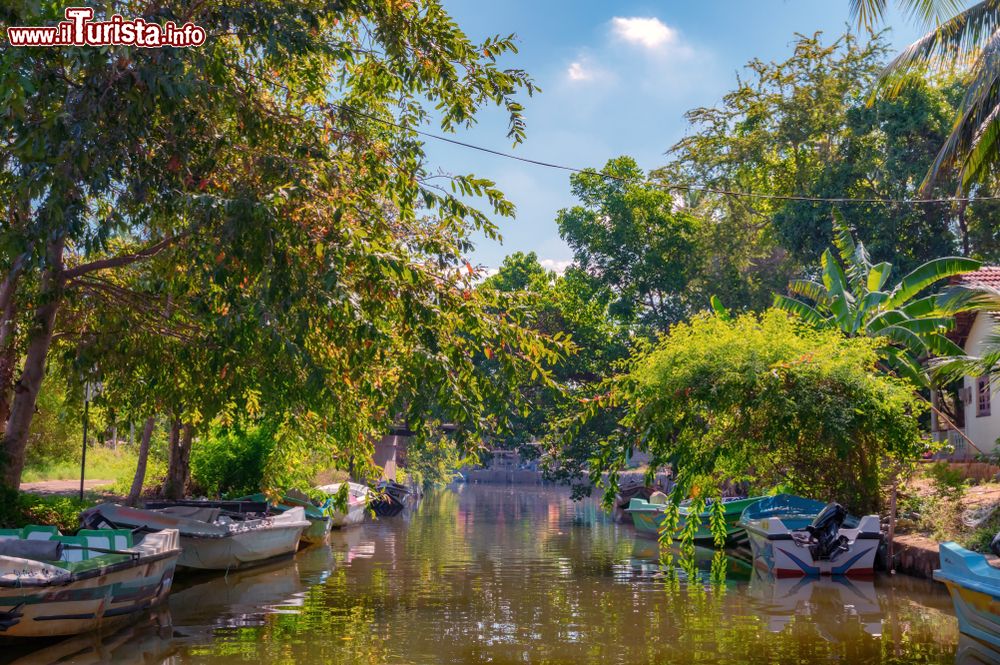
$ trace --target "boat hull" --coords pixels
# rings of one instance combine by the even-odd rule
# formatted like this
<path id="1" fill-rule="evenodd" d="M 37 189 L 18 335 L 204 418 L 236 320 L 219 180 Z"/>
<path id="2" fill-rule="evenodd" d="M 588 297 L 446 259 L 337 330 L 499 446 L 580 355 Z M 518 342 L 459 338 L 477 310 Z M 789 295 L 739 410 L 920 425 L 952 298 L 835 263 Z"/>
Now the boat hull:
<path id="1" fill-rule="evenodd" d="M 663 508 L 656 504 L 652 504 L 640 499 L 633 499 L 626 512 L 631 515 L 635 529 L 641 533 L 657 536 L 664 518 Z M 725 509 L 726 539 L 729 544 L 737 544 L 746 541 L 746 533 L 739 521 L 741 515 L 745 508 L 760 500 L 760 496 L 752 498 L 728 501 L 723 504 Z M 699 520 L 698 528 L 694 536 L 694 542 L 700 544 L 710 544 L 714 542 L 714 537 L 711 531 L 711 511 L 707 510 L 697 513 L 689 513 L 685 506 L 681 506 L 678 524 L 678 531 L 684 529 L 689 519 Z"/>
<path id="2" fill-rule="evenodd" d="M 345 513 L 338 510 L 334 512 L 331 518 L 331 526 L 334 528 L 343 528 L 359 524 L 363 522 L 365 518 L 366 507 L 363 503 L 359 505 L 349 506 L 348 511 Z"/>
<path id="3" fill-rule="evenodd" d="M 310 525 L 302 534 L 301 541 L 307 545 L 320 544 L 325 542 L 333 524 L 333 518 L 323 518 L 319 519 L 309 518 Z"/>
<path id="4" fill-rule="evenodd" d="M 137 617 L 138 613 L 161 604 L 169 594 L 180 552 L 176 530 L 147 536 L 151 543 L 145 554 L 140 547 L 135 549 L 139 558 L 125 560 L 47 580 L 45 572 L 54 569 L 50 564 L 0 555 L 0 570 L 4 571 L 4 582 L 0 587 L 0 639 L 69 636 L 122 625 Z M 19 579 L 10 580 L 11 574 Z"/>
<path id="5" fill-rule="evenodd" d="M 880 532 L 873 530 L 870 522 L 863 522 L 860 529 L 840 530 L 849 540 L 848 550 L 840 553 L 832 559 L 815 560 L 808 547 L 798 545 L 792 538 L 789 530 L 780 524 L 780 520 L 773 519 L 747 523 L 746 527 L 755 567 L 777 577 L 788 577 L 830 575 L 874 576 L 874 561 L 881 539 Z"/>
<path id="6" fill-rule="evenodd" d="M 944 583 L 951 596 L 959 623 L 960 632 L 1000 650 L 1000 571 L 989 565 L 984 557 L 964 549 L 954 543 L 942 543 L 940 547 L 941 569 L 934 571 L 934 579 Z"/>
<path id="7" fill-rule="evenodd" d="M 263 528 L 252 529 L 220 537 L 181 536 L 182 553 L 177 564 L 183 568 L 207 570 L 234 570 L 261 564 L 277 557 L 294 554 L 297 550 L 300 537 L 307 527 L 298 524 L 284 526 L 280 525 Z"/>

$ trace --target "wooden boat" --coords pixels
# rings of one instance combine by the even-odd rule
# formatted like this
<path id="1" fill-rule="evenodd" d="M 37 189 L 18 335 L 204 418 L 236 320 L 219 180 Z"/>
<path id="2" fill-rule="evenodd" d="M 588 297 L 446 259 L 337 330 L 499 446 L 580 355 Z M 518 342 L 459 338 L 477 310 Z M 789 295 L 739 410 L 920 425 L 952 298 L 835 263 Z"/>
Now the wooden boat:
<path id="1" fill-rule="evenodd" d="M 970 551 L 952 542 L 940 543 L 940 569 L 934 571 L 933 578 L 947 585 L 958 619 L 961 632 L 1000 650 L 1000 570 L 990 565 L 984 556 Z"/>
<path id="2" fill-rule="evenodd" d="M 335 504 L 333 497 L 341 491 L 342 483 L 335 483 L 314 488 L 329 496 L 323 508 L 324 512 L 331 516 L 331 524 L 335 529 L 359 524 L 363 522 L 368 504 L 369 490 L 368 486 L 348 481 L 347 498 L 347 512 L 342 511 Z"/>
<path id="3" fill-rule="evenodd" d="M 81 530 L 76 536 L 63 536 L 53 527 L 28 526 L 18 530 L 0 529 L 0 637 L 45 637 L 74 635 L 126 622 L 141 612 L 162 602 L 169 593 L 181 549 L 177 529 L 163 529 L 135 537 L 130 530 Z"/>
<path id="4" fill-rule="evenodd" d="M 874 559 L 881 540 L 881 525 L 877 515 L 869 515 L 858 520 L 849 516 L 839 504 L 825 504 L 813 500 L 782 494 L 762 500 L 746 508 L 739 520 L 747 532 L 756 566 L 778 577 L 813 575 L 872 575 L 874 571 Z"/>
<path id="5" fill-rule="evenodd" d="M 651 535 L 658 535 L 664 516 L 666 496 L 655 492 L 648 501 L 637 497 L 632 499 L 626 512 L 632 516 L 634 526 L 639 532 Z M 760 496 L 745 498 L 723 498 L 726 529 L 726 541 L 730 544 L 737 544 L 746 540 L 746 533 L 739 521 L 744 509 L 765 498 Z M 682 530 L 690 519 L 698 519 L 698 528 L 694 538 L 696 544 L 710 544 L 715 540 L 711 531 L 711 501 L 701 513 L 693 513 L 690 508 L 690 501 L 681 502 L 679 509 L 678 530 Z"/>
<path id="6" fill-rule="evenodd" d="M 280 556 L 292 554 L 297 550 L 300 537 L 310 525 L 301 507 L 294 507 L 278 514 L 267 514 L 267 505 L 244 502 L 185 501 L 166 506 L 163 502 L 146 504 L 156 509 L 138 509 L 112 504 L 101 504 L 85 511 L 81 517 L 87 526 L 94 527 L 162 529 L 172 528 L 179 530 L 182 552 L 177 564 L 187 568 L 213 570 L 231 570 L 259 564 Z"/>
<path id="7" fill-rule="evenodd" d="M 321 506 L 317 506 L 307 498 L 303 496 L 284 495 L 279 503 L 275 504 L 267 502 L 267 498 L 264 494 L 255 494 L 237 499 L 241 501 L 266 502 L 271 511 L 282 513 L 294 507 L 301 507 L 310 525 L 303 533 L 301 537 L 301 543 L 307 545 L 319 544 L 325 541 L 333 523 L 331 516 L 327 514 Z"/>
<path id="8" fill-rule="evenodd" d="M 392 517 L 400 514 L 404 509 L 411 496 L 411 491 L 404 485 L 391 481 L 382 481 L 376 485 L 377 496 L 369 502 L 375 514 L 380 517 Z"/>

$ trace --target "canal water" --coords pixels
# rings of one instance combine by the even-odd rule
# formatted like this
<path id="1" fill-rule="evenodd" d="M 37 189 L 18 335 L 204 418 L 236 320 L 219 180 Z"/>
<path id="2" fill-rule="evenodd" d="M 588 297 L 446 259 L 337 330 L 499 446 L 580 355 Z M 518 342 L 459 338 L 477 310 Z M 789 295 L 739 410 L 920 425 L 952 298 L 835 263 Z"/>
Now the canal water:
<path id="1" fill-rule="evenodd" d="M 902 577 L 861 580 L 773 580 L 756 575 L 747 561 L 738 557 L 716 560 L 713 580 L 711 551 L 699 553 L 699 568 L 664 576 L 653 540 L 636 536 L 631 526 L 613 523 L 592 499 L 574 503 L 562 490 L 503 486 L 462 486 L 429 494 L 411 513 L 332 534 L 330 545 L 303 550 L 295 558 L 250 571 L 179 579 L 167 607 L 139 624 L 110 635 L 72 639 L 38 649 L 0 652 L 7 662 L 220 663 L 367 663 L 596 663 L 955 663 L 959 637 L 949 598 L 938 584 Z"/>

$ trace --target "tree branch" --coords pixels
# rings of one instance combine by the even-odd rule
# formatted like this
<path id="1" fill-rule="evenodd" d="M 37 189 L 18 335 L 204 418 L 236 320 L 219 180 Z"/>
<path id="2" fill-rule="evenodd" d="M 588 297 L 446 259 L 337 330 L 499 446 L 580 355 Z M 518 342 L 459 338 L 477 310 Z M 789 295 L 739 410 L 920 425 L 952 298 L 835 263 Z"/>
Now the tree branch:
<path id="1" fill-rule="evenodd" d="M 63 272 L 63 279 L 70 280 L 96 271 L 128 265 L 155 256 L 178 241 L 186 237 L 190 233 L 185 233 L 166 238 L 137 252 L 94 261 L 76 266 Z"/>

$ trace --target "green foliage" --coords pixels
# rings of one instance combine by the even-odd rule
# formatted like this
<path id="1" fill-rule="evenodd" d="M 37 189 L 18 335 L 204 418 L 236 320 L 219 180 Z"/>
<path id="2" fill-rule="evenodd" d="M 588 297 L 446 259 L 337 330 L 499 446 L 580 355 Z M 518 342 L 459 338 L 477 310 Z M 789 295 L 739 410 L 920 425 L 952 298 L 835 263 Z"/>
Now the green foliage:
<path id="1" fill-rule="evenodd" d="M 794 297 L 775 295 L 774 306 L 796 315 L 811 325 L 842 331 L 847 336 L 882 337 L 892 344 L 881 347 L 882 356 L 889 367 L 918 386 L 929 385 L 920 360 L 930 354 L 941 356 L 961 356 L 964 352 L 945 335 L 954 327 L 954 318 L 941 307 L 937 295 L 924 295 L 927 288 L 940 281 L 979 268 L 979 261 L 960 257 L 938 258 L 919 266 L 893 286 L 888 285 L 893 266 L 886 262 L 873 264 L 863 243 L 856 241 L 840 212 L 834 211 L 833 232 L 836 254 L 829 248 L 822 254 L 822 281 L 800 279 L 791 281 L 787 289 Z"/>
<path id="2" fill-rule="evenodd" d="M 275 428 L 263 425 L 246 428 L 215 428 L 205 437 L 192 445 L 191 459 L 192 481 L 198 492 L 210 496 L 241 496 L 259 492 L 263 484 L 266 463 L 275 446 Z"/>
<path id="3" fill-rule="evenodd" d="M 675 198 L 668 192 L 647 183 L 645 174 L 631 157 L 619 157 L 608 162 L 602 170 L 573 174 L 570 178 L 572 193 L 581 201 L 581 205 L 559 211 L 557 219 L 561 236 L 574 251 L 574 265 L 611 294 L 609 313 L 625 325 L 640 323 L 653 330 L 665 330 L 669 324 L 683 318 L 692 309 L 686 291 L 697 261 L 694 239 L 699 227 L 698 219 L 683 211 L 675 210 Z"/>
<path id="4" fill-rule="evenodd" d="M 564 430 L 564 438 L 571 440 L 578 426 L 607 409 L 623 409 L 618 431 L 604 440 L 598 454 L 590 461 L 590 476 L 596 483 L 606 471 L 612 479 L 605 496 L 609 501 L 630 449 L 635 448 L 651 454 L 650 469 L 672 464 L 679 486 L 672 496 L 675 501 L 687 493 L 704 496 L 726 481 L 748 482 L 757 492 L 781 484 L 799 494 L 840 501 L 857 513 L 879 508 L 881 486 L 891 465 L 913 459 L 922 448 L 917 418 L 924 407 L 906 381 L 877 372 L 878 342 L 864 338 L 847 338 L 838 330 L 816 329 L 778 310 L 770 310 L 759 317 L 747 314 L 728 320 L 705 314 L 673 327 L 649 352 L 634 357 L 627 372 L 605 382 Z"/>
<path id="5" fill-rule="evenodd" d="M 94 501 L 87 499 L 81 501 L 76 497 L 44 496 L 18 492 L 5 488 L 0 488 L 0 528 L 18 528 L 30 524 L 57 526 L 64 534 L 75 533 L 79 526 L 79 513 L 93 505 Z"/>
<path id="6" fill-rule="evenodd" d="M 714 294 L 734 310 L 767 308 L 773 292 L 782 292 L 789 280 L 814 265 L 833 240 L 828 228 L 816 223 L 830 214 L 830 203 L 739 197 L 680 188 L 686 185 L 761 195 L 909 199 L 948 133 L 960 97 L 961 81 L 944 73 L 910 87 L 896 99 L 867 103 L 868 92 L 885 64 L 889 45 L 882 33 L 864 39 L 849 33 L 836 40 L 825 40 L 818 34 L 795 38 L 792 55 L 782 61 L 751 60 L 732 91 L 718 105 L 689 110 L 690 132 L 670 150 L 671 161 L 652 175 L 661 186 L 682 196 L 687 212 L 702 219 L 697 240 L 699 266 L 691 286 L 700 302 Z M 905 274 L 933 258 L 956 254 L 997 261 L 1000 251 L 995 232 L 1000 203 L 975 200 L 969 204 L 893 205 L 854 202 L 840 206 L 847 223 L 865 238 L 874 263 L 890 259 L 899 273 Z M 927 195 L 944 197 L 954 192 L 956 183 L 943 178 Z"/>
<path id="7" fill-rule="evenodd" d="M 31 425 L 26 452 L 26 467 L 29 471 L 42 469 L 62 462 L 75 461 L 78 468 L 82 441 L 82 408 L 78 395 L 74 396 L 58 372 L 51 372 L 45 379 L 36 405 L 37 411 Z"/>

